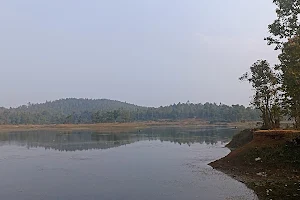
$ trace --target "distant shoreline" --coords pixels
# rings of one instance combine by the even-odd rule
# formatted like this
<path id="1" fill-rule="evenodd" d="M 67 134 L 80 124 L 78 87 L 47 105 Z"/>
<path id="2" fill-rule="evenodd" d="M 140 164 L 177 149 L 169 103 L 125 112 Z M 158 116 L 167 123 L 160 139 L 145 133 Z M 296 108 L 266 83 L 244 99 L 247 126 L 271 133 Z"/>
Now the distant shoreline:
<path id="1" fill-rule="evenodd" d="M 4 132 L 21 131 L 37 131 L 41 130 L 58 131 L 83 131 L 106 132 L 119 133 L 123 132 L 139 130 L 152 127 L 195 127 L 193 128 L 202 127 L 218 127 L 222 126 L 232 128 L 244 128 L 251 127 L 255 126 L 255 122 L 251 122 L 239 123 L 241 122 L 233 123 L 220 123 L 210 124 L 209 122 L 198 120 L 190 119 L 192 120 L 181 120 L 172 122 L 168 121 L 157 121 L 141 122 L 119 123 L 110 123 L 88 124 L 61 124 L 39 125 L 0 125 L 0 133 Z"/>

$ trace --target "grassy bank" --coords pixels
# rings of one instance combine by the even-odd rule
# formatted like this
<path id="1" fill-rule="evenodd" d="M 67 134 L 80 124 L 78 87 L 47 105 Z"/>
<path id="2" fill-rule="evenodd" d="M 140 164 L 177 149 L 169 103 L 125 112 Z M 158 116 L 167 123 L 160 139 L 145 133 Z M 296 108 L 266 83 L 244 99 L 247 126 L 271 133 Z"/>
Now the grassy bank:
<path id="1" fill-rule="evenodd" d="M 137 129 L 141 129 L 146 127 L 146 124 L 140 123 L 126 123 L 121 124 L 117 123 L 107 123 L 105 124 L 70 124 L 48 125 L 0 125 L 0 133 L 3 132 L 24 131 L 36 131 L 41 130 L 62 131 L 76 131 L 85 130 L 99 132 L 112 132 L 114 133 L 126 131 L 132 131 Z"/>
<path id="2" fill-rule="evenodd" d="M 210 164 L 213 167 L 230 175 L 240 181 L 245 183 L 248 187 L 252 189 L 256 192 L 260 199 L 285 199 L 300 199 L 300 132 L 296 131 L 285 131 L 281 130 L 271 131 L 252 131 L 248 130 L 235 137 L 229 145 L 237 147 L 227 156 Z"/>
<path id="3" fill-rule="evenodd" d="M 139 122 L 121 123 L 110 123 L 88 124 L 65 124 L 43 125 L 0 125 L 0 132 L 22 131 L 41 130 L 50 130 L 65 131 L 69 131 L 88 130 L 98 132 L 115 132 L 113 133 L 128 131 L 132 131 L 145 128 L 152 127 L 161 127 L 159 126 L 170 127 L 216 127 L 220 126 L 241 128 L 254 126 L 255 122 L 237 123 L 216 123 L 212 124 L 206 121 L 195 119 L 187 119 L 189 120 L 167 121 L 162 121 L 164 120 L 158 121 Z"/>

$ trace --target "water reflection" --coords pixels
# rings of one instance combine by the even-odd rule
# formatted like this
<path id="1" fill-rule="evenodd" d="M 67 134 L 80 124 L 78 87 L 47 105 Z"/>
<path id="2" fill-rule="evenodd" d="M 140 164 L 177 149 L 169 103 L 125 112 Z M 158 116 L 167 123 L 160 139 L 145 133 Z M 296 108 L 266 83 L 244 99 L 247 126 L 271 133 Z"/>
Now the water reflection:
<path id="1" fill-rule="evenodd" d="M 206 164 L 226 155 L 229 151 L 220 142 L 228 142 L 236 130 L 224 129 L 194 129 L 172 128 L 155 128 L 145 130 L 118 134 L 85 132 L 74 132 L 70 133 L 56 132 L 17 132 L 0 134 L 0 174 L 1 178 L 0 187 L 0 199 L 22 199 L 26 200 L 39 199 L 50 200 L 55 199 L 59 200 L 106 199 L 124 200 L 123 199 L 142 200 L 176 200 L 187 199 L 191 200 L 202 199 L 213 199 L 217 200 L 228 199 L 254 199 L 255 194 L 242 184 L 221 173 L 216 171 Z M 114 148 L 110 151 L 102 151 L 96 150 L 84 151 L 91 149 L 107 149 Z M 115 148 L 126 144 L 126 148 Z"/>
<path id="2" fill-rule="evenodd" d="M 60 151 L 78 151 L 94 149 L 106 149 L 118 147 L 140 141 L 150 140 L 159 140 L 162 142 L 170 142 L 182 145 L 184 144 L 189 145 L 196 143 L 216 144 L 218 142 L 226 143 L 230 140 L 237 130 L 225 128 L 213 128 L 203 129 L 195 128 L 191 129 L 183 128 L 150 128 L 141 131 L 118 133 L 119 134 L 105 133 L 99 133 L 83 131 L 79 132 L 63 132 L 43 131 L 21 132 L 4 133 L 0 134 L 0 146 L 7 145 L 12 145 L 25 146 L 28 148 L 44 147 L 46 149 L 52 149 Z"/>

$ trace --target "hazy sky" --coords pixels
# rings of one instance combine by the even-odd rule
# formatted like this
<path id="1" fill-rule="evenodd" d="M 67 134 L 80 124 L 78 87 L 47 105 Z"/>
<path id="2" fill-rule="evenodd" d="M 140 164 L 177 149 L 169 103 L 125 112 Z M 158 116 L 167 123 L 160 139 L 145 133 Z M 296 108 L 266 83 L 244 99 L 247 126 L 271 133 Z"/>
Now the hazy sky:
<path id="1" fill-rule="evenodd" d="M 0 106 L 15 106 L 29 102 L 39 102 L 69 97 L 100 98 L 114 99 L 149 106 L 167 105 L 173 103 L 190 101 L 196 103 L 212 102 L 230 104 L 241 104 L 248 105 L 252 94 L 249 84 L 238 81 L 238 77 L 248 70 L 249 66 L 258 59 L 267 59 L 274 63 L 277 57 L 272 47 L 267 46 L 263 38 L 268 35 L 267 25 L 275 19 L 275 8 L 271 0 L 51 0 L 47 1 L 35 0 L 0 0 L 0 67 L 1 71 L 0 86 Z"/>

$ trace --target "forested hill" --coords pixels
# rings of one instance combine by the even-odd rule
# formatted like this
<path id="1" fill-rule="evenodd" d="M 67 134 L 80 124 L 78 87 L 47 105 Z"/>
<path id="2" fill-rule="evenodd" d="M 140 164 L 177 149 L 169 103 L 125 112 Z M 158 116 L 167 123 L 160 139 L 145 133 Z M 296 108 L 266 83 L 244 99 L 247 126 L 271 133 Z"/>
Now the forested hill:
<path id="1" fill-rule="evenodd" d="M 131 110 L 139 108 L 141 108 L 142 107 L 120 101 L 105 99 L 86 99 L 66 98 L 68 99 L 63 99 L 52 101 L 48 101 L 44 103 L 37 104 L 33 104 L 29 103 L 28 104 L 27 106 L 24 105 L 17 108 L 15 110 L 19 112 L 28 112 L 35 113 L 43 111 L 60 114 L 63 115 L 70 115 L 74 113 L 90 112 L 97 111 L 108 111 L 122 109 Z"/>
<path id="2" fill-rule="evenodd" d="M 252 121 L 259 120 L 261 113 L 257 110 L 239 105 L 234 105 L 230 106 L 222 104 L 208 103 L 203 104 L 183 103 L 173 104 L 173 105 L 155 108 L 151 107 L 143 107 L 118 101 L 103 99 L 98 100 L 69 98 L 71 99 L 64 99 L 38 104 L 30 104 L 18 107 L 19 108 L 0 108 L 0 124 L 64 124 L 68 123 L 73 124 L 84 123 L 82 124 L 94 123 L 117 122 L 147 121 L 154 120 L 176 120 L 192 118 L 196 118 L 212 122 L 225 122 Z"/>

